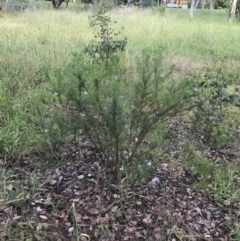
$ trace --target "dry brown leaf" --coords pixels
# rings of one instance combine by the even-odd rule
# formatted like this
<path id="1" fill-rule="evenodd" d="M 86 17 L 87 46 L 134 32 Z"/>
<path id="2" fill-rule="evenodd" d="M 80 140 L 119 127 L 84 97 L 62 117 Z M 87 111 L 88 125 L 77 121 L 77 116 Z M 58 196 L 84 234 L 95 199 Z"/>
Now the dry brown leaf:
<path id="1" fill-rule="evenodd" d="M 118 207 L 119 206 L 113 206 L 111 209 L 112 213 L 113 212 L 117 211 Z"/>
<path id="2" fill-rule="evenodd" d="M 42 227 L 45 229 L 47 229 L 49 226 L 49 224 L 47 223 L 42 223 Z"/>
<path id="3" fill-rule="evenodd" d="M 52 185 L 56 184 L 57 182 L 57 180 L 53 180 L 49 183 Z"/>
<path id="4" fill-rule="evenodd" d="M 38 231 L 42 229 L 42 224 L 40 223 L 39 222 L 36 228 L 37 232 Z"/>
<path id="5" fill-rule="evenodd" d="M 154 177 L 148 184 L 150 187 L 155 188 L 156 186 L 160 181 L 158 177 Z"/>
<path id="6" fill-rule="evenodd" d="M 38 241 L 42 241 L 42 237 L 37 234 L 34 234 L 34 238 Z"/>
<path id="7" fill-rule="evenodd" d="M 5 230 L 5 226 L 6 226 L 3 222 L 1 223 L 0 224 L 0 232 L 3 232 Z"/>
<path id="8" fill-rule="evenodd" d="M 75 220 L 78 224 L 79 223 L 82 221 L 82 217 L 81 214 L 77 213 L 75 213 Z"/>
<path id="9" fill-rule="evenodd" d="M 161 237 L 160 233 L 155 233 L 154 235 L 157 240 L 160 240 Z"/>
<path id="10" fill-rule="evenodd" d="M 20 218 L 22 217 L 17 215 L 13 217 L 13 220 L 17 220 L 22 219 Z"/>
<path id="11" fill-rule="evenodd" d="M 149 215 L 141 221 L 143 221 L 143 222 L 147 224 L 152 223 L 152 220 L 150 219 L 151 217 L 151 215 Z"/>
<path id="12" fill-rule="evenodd" d="M 6 214 L 5 210 L 8 209 L 10 209 L 6 207 L 8 206 L 1 206 L 1 203 L 0 205 L 0 212 L 4 211 Z M 4 201 L 0 199 L 0 204 L 1 202 L 2 201 Z"/>
<path id="13" fill-rule="evenodd" d="M 9 214 L 11 210 L 8 206 L 7 209 L 6 207 L 3 211 L 7 214 Z"/>
<path id="14" fill-rule="evenodd" d="M 202 212 L 200 208 L 198 207 L 195 208 L 195 209 L 198 213 L 202 215 Z"/>
<path id="15" fill-rule="evenodd" d="M 137 232 L 136 231 L 135 235 L 140 238 L 141 237 L 143 236 L 141 233 Z"/>
<path id="16" fill-rule="evenodd" d="M 127 231 L 131 233 L 135 231 L 135 228 L 129 227 L 128 226 Z"/>
<path id="17" fill-rule="evenodd" d="M 156 232 L 156 233 L 161 231 L 161 227 L 157 227 L 152 231 Z"/>
<path id="18" fill-rule="evenodd" d="M 144 223 L 148 223 L 148 219 L 144 218 L 143 221 Z"/>
<path id="19" fill-rule="evenodd" d="M 60 217 L 58 218 L 63 219 L 67 216 L 66 215 L 64 211 L 62 211 L 59 216 L 56 217 Z"/>
<path id="20" fill-rule="evenodd" d="M 105 217 L 102 218 L 102 221 L 103 223 L 109 220 L 109 217 L 107 213 L 106 212 Z"/>
<path id="21" fill-rule="evenodd" d="M 143 233 L 146 237 L 148 232 L 147 231 L 147 230 L 143 230 Z"/>
<path id="22" fill-rule="evenodd" d="M 168 236 L 171 232 L 171 229 L 167 229 L 167 234 Z"/>

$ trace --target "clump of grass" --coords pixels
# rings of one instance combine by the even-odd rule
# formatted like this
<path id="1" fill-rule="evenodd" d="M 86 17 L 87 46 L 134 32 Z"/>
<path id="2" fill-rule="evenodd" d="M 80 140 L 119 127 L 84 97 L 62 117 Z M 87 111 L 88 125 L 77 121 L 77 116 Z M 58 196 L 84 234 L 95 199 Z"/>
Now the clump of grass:
<path id="1" fill-rule="evenodd" d="M 213 162 L 210 160 L 197 155 L 196 156 L 185 160 L 184 163 L 185 167 L 191 172 L 194 178 L 194 184 L 197 188 L 210 190 L 214 194 L 214 198 L 216 202 L 222 202 L 225 200 L 226 205 L 230 205 L 230 203 L 235 201 L 239 199 L 240 194 L 238 189 L 237 178 L 239 178 L 239 173 L 237 165 L 233 163 L 233 164 L 227 166 L 227 168 L 222 166 L 219 162 Z"/>

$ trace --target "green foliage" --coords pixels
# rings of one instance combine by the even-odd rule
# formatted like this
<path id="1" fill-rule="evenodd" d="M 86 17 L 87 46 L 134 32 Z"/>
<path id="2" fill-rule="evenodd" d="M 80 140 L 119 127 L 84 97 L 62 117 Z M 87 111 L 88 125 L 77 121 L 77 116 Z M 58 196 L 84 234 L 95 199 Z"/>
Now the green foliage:
<path id="1" fill-rule="evenodd" d="M 34 0 L 8 0 L 4 5 L 5 12 L 6 11 L 11 12 L 14 12 L 26 10 L 35 10 L 39 8 L 39 7 L 38 3 Z"/>
<path id="2" fill-rule="evenodd" d="M 44 139 L 43 140 L 41 144 L 42 148 L 46 153 L 50 160 L 51 159 L 58 159 L 59 148 L 66 138 L 68 133 L 65 124 L 62 120 L 63 117 L 64 119 L 64 113 L 61 113 L 60 109 L 56 107 L 49 113 L 45 113 L 43 109 L 38 108 L 38 116 L 35 118 L 34 122 L 36 126 L 38 126 L 40 136 Z"/>
<path id="3" fill-rule="evenodd" d="M 201 69 L 199 74 L 193 76 L 195 80 L 195 84 L 196 100 L 199 104 L 195 112 L 195 120 L 192 122 L 198 123 L 203 127 L 207 128 L 208 132 L 206 139 L 209 143 L 215 146 L 220 146 L 228 141 L 232 137 L 234 132 L 235 132 L 233 123 L 229 123 L 225 121 L 225 115 L 227 108 L 230 105 L 237 107 L 240 107 L 240 98 L 238 95 L 238 88 L 229 89 L 234 83 L 236 76 L 233 72 L 226 69 L 222 63 L 221 65 L 216 71 L 211 68 Z"/>
<path id="4" fill-rule="evenodd" d="M 214 162 L 211 160 L 202 157 L 198 155 L 192 155 L 187 157 L 184 161 L 185 168 L 191 173 L 194 178 L 194 182 L 195 186 L 201 189 L 210 189 L 214 193 L 214 197 L 215 201 L 220 202 L 226 200 L 229 204 L 233 201 L 239 200 L 240 193 L 238 187 L 237 178 L 239 177 L 238 168 L 236 165 L 229 165 L 228 168 L 222 167 L 218 162 Z M 188 151 L 190 150 L 185 150 Z"/>
<path id="5" fill-rule="evenodd" d="M 184 152 L 186 152 L 187 153 L 183 153 L 184 163 L 185 168 L 191 173 L 194 178 L 194 182 L 195 186 L 201 189 L 203 188 L 203 189 L 207 188 L 210 183 L 210 181 L 214 174 L 216 168 L 218 168 L 216 164 L 210 160 L 206 158 L 202 157 L 198 154 L 194 154 L 193 150 L 190 151 L 189 145 Z M 189 151 L 191 152 L 189 156 Z M 187 155 L 184 154 L 188 153 L 187 154 Z"/>
<path id="6" fill-rule="evenodd" d="M 238 189 L 238 185 L 236 182 L 236 178 L 239 176 L 235 166 L 231 168 L 230 165 L 227 170 L 225 168 L 221 168 L 216 170 L 214 176 L 213 187 L 214 193 L 214 197 L 216 201 L 221 201 L 225 199 L 229 200 L 229 202 L 231 201 L 235 201 L 239 200 L 240 194 Z"/>
<path id="7" fill-rule="evenodd" d="M 186 167 L 189 168 L 194 175 L 198 175 L 202 176 L 202 177 L 206 182 L 206 179 L 209 175 L 211 178 L 214 173 L 215 166 L 214 165 L 212 162 L 206 159 L 204 159 L 200 157 L 196 156 L 196 157 L 186 160 Z"/>
<path id="8" fill-rule="evenodd" d="M 160 5 L 158 6 L 152 6 L 152 8 L 151 8 L 153 13 L 156 14 L 162 15 L 165 14 L 166 10 L 166 6 L 164 5 Z"/>
<path id="9" fill-rule="evenodd" d="M 98 7 L 96 14 L 89 17 L 90 23 L 90 27 L 94 29 L 94 33 L 95 41 L 91 41 L 86 49 L 90 56 L 92 60 L 100 63 L 104 63 L 106 69 L 109 65 L 109 62 L 114 60 L 117 56 L 119 52 L 124 52 L 127 42 L 126 38 L 123 40 L 117 38 L 120 36 L 121 32 L 115 30 L 111 20 L 110 16 L 106 14 L 106 9 L 103 7 Z M 113 23 L 116 24 L 116 22 Z"/>
<path id="10" fill-rule="evenodd" d="M 33 129 L 31 125 L 31 114 L 34 115 L 30 108 L 33 106 L 27 105 L 22 100 L 22 103 L 15 103 L 14 100 L 17 102 L 18 98 L 16 93 L 9 86 L 9 90 L 5 91 L 0 102 L 1 111 L 0 114 L 0 156 L 5 158 L 9 161 L 15 159 L 19 159 L 23 157 L 27 152 L 31 151 L 31 143 L 34 143 L 33 136 L 35 134 L 31 133 Z M 2 86 L 6 87 L 8 85 L 2 81 Z"/>
<path id="11" fill-rule="evenodd" d="M 226 0 L 216 0 L 214 6 L 214 8 L 225 8 L 229 9 L 231 5 L 230 1 Z"/>
<path id="12" fill-rule="evenodd" d="M 233 241 L 237 241 L 240 240 L 240 224 L 238 223 L 234 225 L 233 230 L 233 234 L 232 237 L 233 235 L 232 239 Z"/>
<path id="13" fill-rule="evenodd" d="M 158 46 L 145 49 L 136 57 L 136 65 L 128 69 L 121 65 L 121 59 L 125 57 L 120 54 L 125 50 L 126 40 L 115 40 L 114 36 L 117 36 L 110 25 L 110 17 L 103 15 L 105 14 L 101 12 L 91 18 L 91 24 L 100 25 L 99 41 L 90 44 L 91 48 L 88 46 L 87 55 L 85 52 L 75 53 L 70 63 L 56 79 L 56 86 L 60 87 L 53 90 L 59 92 L 58 95 L 61 100 L 65 100 L 69 107 L 71 121 L 68 125 L 75 132 L 81 129 L 83 134 L 87 136 L 101 154 L 103 158 L 110 166 L 114 175 L 115 180 L 120 180 L 125 175 L 132 176 L 137 170 L 141 177 L 147 161 L 151 156 L 155 147 L 158 145 L 164 131 L 161 131 L 165 122 L 170 118 L 182 113 L 186 110 L 191 108 L 191 89 L 192 85 L 186 80 L 177 82 L 168 77 L 172 73 L 164 73 L 162 66 L 162 54 L 163 50 Z M 125 171 L 122 177 L 120 169 Z"/>

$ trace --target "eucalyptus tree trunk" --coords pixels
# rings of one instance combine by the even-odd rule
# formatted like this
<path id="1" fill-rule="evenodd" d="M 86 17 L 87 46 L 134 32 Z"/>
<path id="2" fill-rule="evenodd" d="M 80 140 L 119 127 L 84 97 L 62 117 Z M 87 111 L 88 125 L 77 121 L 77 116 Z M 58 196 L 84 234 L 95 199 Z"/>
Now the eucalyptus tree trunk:
<path id="1" fill-rule="evenodd" d="M 3 0 L 0 0 L 0 17 L 2 17 L 2 12 L 3 4 Z"/>
<path id="2" fill-rule="evenodd" d="M 129 7 L 132 2 L 132 0 L 128 0 L 127 3 L 127 7 Z"/>
<path id="3" fill-rule="evenodd" d="M 190 19 L 193 19 L 193 16 L 195 4 L 195 0 L 191 0 L 190 14 Z"/>
<path id="4" fill-rule="evenodd" d="M 201 0 L 195 0 L 194 10 L 195 9 L 196 9 L 200 1 Z"/>
<path id="5" fill-rule="evenodd" d="M 205 2 L 207 1 L 203 0 L 201 2 L 201 7 L 203 12 L 205 7 Z"/>
<path id="6" fill-rule="evenodd" d="M 215 0 L 210 0 L 209 11 L 212 12 L 214 8 Z"/>
<path id="7" fill-rule="evenodd" d="M 229 13 L 229 21 L 231 22 L 234 17 L 236 12 L 237 0 L 233 0 L 231 6 Z"/>

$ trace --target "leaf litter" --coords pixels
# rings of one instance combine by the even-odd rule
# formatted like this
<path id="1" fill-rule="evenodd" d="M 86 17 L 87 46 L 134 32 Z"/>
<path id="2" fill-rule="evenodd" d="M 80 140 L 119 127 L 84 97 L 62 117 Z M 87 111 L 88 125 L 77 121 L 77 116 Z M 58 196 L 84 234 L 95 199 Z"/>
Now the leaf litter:
<path id="1" fill-rule="evenodd" d="M 100 157 L 90 145 L 81 147 L 84 154 L 80 154 L 78 144 L 73 144 L 70 150 L 66 150 L 65 159 L 54 168 L 50 168 L 42 173 L 37 165 L 16 169 L 17 181 L 13 180 L 10 184 L 18 197 L 21 189 L 25 197 L 19 201 L 4 205 L 4 198 L 0 207 L 0 220 L 1 240 L 20 240 L 20 236 L 32 240 L 52 241 L 83 240 L 99 240 L 103 241 L 120 240 L 149 240 L 164 240 L 175 241 L 182 240 L 197 241 L 205 240 L 214 241 L 231 240 L 232 231 L 230 226 L 239 222 L 240 216 L 239 203 L 226 202 L 218 203 L 214 201 L 214 195 L 210 190 L 198 189 L 193 185 L 193 176 L 179 164 L 173 168 L 167 163 L 161 163 L 154 170 L 149 178 L 144 181 L 124 182 L 118 185 L 115 184 L 107 173 L 105 165 L 101 165 Z M 31 180 L 32 170 L 35 170 L 35 179 Z"/>

